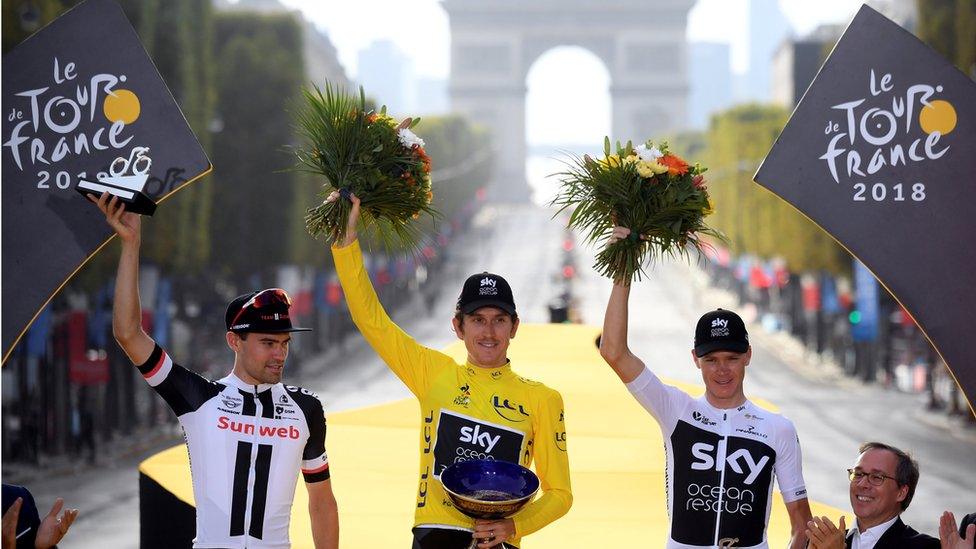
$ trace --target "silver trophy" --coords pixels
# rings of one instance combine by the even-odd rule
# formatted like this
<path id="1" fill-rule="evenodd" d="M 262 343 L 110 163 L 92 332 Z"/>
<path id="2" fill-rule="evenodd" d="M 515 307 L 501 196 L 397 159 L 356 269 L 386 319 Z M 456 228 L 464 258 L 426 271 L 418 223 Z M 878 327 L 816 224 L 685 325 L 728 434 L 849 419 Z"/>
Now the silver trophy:
<path id="1" fill-rule="evenodd" d="M 126 211 L 149 216 L 153 215 L 157 206 L 155 202 L 145 194 L 143 190 L 148 179 L 152 162 L 148 154 L 150 148 L 138 146 L 133 148 L 128 157 L 118 157 L 110 164 L 109 173 L 100 172 L 95 176 L 96 181 L 81 179 L 74 189 L 85 195 L 93 195 L 97 198 L 103 193 L 107 192 L 122 199 Z"/>

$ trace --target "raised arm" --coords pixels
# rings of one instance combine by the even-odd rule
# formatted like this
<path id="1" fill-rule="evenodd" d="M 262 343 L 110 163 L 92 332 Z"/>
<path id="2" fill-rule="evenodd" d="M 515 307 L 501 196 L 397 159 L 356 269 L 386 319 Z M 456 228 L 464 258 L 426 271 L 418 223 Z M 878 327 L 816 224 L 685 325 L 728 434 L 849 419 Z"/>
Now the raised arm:
<path id="1" fill-rule="evenodd" d="M 603 330 L 600 341 L 600 352 L 602 357 L 611 367 L 624 383 L 629 383 L 638 377 L 645 367 L 644 363 L 630 351 L 627 341 L 628 331 L 628 306 L 630 290 L 630 286 L 615 282 L 613 286 L 605 315 Z M 612 243 L 629 236 L 630 230 L 623 227 L 616 227 L 609 243 Z"/>
<path id="2" fill-rule="evenodd" d="M 148 360 L 155 347 L 155 343 L 142 328 L 142 315 L 138 285 L 139 281 L 139 253 L 141 242 L 141 220 L 139 215 L 124 211 L 124 205 L 117 197 L 104 193 L 97 201 L 89 196 L 105 216 L 107 222 L 117 234 L 121 242 L 121 251 L 114 294 L 113 317 L 113 333 L 116 340 L 133 363 L 139 365 Z"/>
<path id="3" fill-rule="evenodd" d="M 352 193 L 349 198 L 352 203 L 346 234 L 344 240 L 333 245 L 332 252 L 337 272 L 351 317 L 365 339 L 390 368 L 418 398 L 429 389 L 429 371 L 435 361 L 441 364 L 453 364 L 453 360 L 441 353 L 425 347 L 417 342 L 393 322 L 379 301 L 365 268 L 356 230 L 360 212 L 360 200 Z M 339 199 L 338 193 L 333 193 L 328 200 Z"/>

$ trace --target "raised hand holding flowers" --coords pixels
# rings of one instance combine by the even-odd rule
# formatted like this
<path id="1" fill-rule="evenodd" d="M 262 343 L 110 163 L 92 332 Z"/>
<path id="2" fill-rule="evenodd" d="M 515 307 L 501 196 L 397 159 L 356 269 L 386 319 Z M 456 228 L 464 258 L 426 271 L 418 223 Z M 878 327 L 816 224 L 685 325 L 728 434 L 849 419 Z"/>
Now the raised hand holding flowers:
<path id="1" fill-rule="evenodd" d="M 361 88 L 358 100 L 338 88 L 327 84 L 324 91 L 317 89 L 304 91 L 305 104 L 297 116 L 298 128 L 309 144 L 295 152 L 307 171 L 325 176 L 322 195 L 327 196 L 335 190 L 343 194 L 353 193 L 361 199 L 363 231 L 374 234 L 388 249 L 411 249 L 418 245 L 421 237 L 417 226 L 411 222 L 426 213 L 436 218 L 438 212 L 431 206 L 432 194 L 430 176 L 431 162 L 424 149 L 424 141 L 410 130 L 420 121 L 409 117 L 398 123 L 386 113 L 385 106 L 379 112 L 367 111 L 364 92 Z M 320 205 L 309 210 L 306 216 L 306 228 L 314 236 L 324 235 L 330 243 L 341 242 L 345 235 L 350 208 L 349 200 L 326 200 Z"/>
<path id="2" fill-rule="evenodd" d="M 565 172 L 556 174 L 562 181 L 560 192 L 551 203 L 561 211 L 571 207 L 570 227 L 581 230 L 588 241 L 606 246 L 597 256 L 594 267 L 601 274 L 619 282 L 628 283 L 635 278 L 640 279 L 647 263 L 663 256 L 686 256 L 691 248 L 700 252 L 709 244 L 702 237 L 707 235 L 725 241 L 723 234 L 705 225 L 704 217 L 713 212 L 703 174 L 706 170 L 697 164 L 691 165 L 669 150 L 666 142 L 657 147 L 649 141 L 634 148 L 631 143 L 611 149 L 610 140 L 606 137 L 603 158 L 594 160 L 588 156 L 573 158 Z M 624 227 L 630 231 L 613 231 L 614 227 Z"/>

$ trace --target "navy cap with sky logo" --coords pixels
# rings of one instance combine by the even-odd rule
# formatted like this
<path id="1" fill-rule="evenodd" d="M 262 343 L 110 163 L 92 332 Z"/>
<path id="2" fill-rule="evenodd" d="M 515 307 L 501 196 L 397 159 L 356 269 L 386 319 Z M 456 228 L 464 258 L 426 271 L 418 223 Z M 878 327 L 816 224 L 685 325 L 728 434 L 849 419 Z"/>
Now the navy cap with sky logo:
<path id="1" fill-rule="evenodd" d="M 697 357 L 702 357 L 712 352 L 719 351 L 729 351 L 743 353 L 749 349 L 749 342 L 747 330 L 742 319 L 734 312 L 722 309 L 718 309 L 704 314 L 699 320 L 696 327 L 694 345 L 694 352 Z"/>
<path id="2" fill-rule="evenodd" d="M 512 315 L 517 314 L 511 288 L 507 281 L 499 275 L 484 272 L 479 274 L 475 274 L 468 277 L 463 286 L 457 302 L 457 310 L 464 314 L 469 314 L 483 307 L 496 307 Z"/>

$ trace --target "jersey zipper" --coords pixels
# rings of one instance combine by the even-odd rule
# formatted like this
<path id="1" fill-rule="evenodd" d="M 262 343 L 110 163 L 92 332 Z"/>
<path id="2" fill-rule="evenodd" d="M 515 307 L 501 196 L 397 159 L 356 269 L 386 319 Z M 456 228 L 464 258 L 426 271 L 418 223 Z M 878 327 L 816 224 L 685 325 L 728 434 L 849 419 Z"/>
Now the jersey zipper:
<path id="1" fill-rule="evenodd" d="M 722 514 L 722 507 L 724 502 L 726 462 L 728 437 L 730 433 L 730 424 L 727 411 L 724 411 L 722 415 L 723 420 L 722 429 L 722 438 L 719 442 L 719 450 L 716 454 L 716 460 L 720 465 L 720 477 L 719 486 L 721 487 L 719 497 L 716 506 L 716 521 L 715 532 L 713 542 L 713 547 L 719 547 L 720 533 Z"/>
<path id="2" fill-rule="evenodd" d="M 248 476 L 248 486 L 245 510 L 245 522 L 244 549 L 249 546 L 251 517 L 253 509 L 253 504 L 254 484 L 256 480 L 256 455 L 258 450 L 260 425 L 263 414 L 263 407 L 258 395 L 258 386 L 252 386 L 255 407 L 254 430 L 252 434 L 252 444 Z"/>

